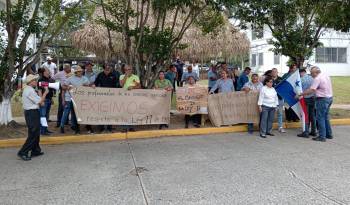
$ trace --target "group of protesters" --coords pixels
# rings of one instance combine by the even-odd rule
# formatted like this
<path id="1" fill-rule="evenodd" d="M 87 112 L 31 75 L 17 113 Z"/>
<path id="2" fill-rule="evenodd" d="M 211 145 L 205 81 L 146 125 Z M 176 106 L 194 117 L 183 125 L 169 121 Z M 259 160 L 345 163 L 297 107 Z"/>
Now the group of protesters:
<path id="1" fill-rule="evenodd" d="M 70 90 L 80 86 L 112 88 L 122 88 L 127 90 L 140 89 L 141 85 L 139 77 L 133 73 L 133 68 L 129 65 L 121 65 L 121 72 L 117 71 L 114 64 L 104 64 L 102 72 L 96 73 L 91 62 L 76 66 L 73 70 L 70 64 L 64 64 L 62 70 L 58 71 L 51 58 L 48 58 L 38 71 L 38 75 L 28 75 L 26 79 L 26 86 L 23 91 L 23 107 L 25 111 L 25 117 L 28 128 L 28 138 L 17 155 L 24 160 L 29 160 L 33 157 L 43 154 L 39 145 L 40 135 L 48 135 L 52 133 L 48 128 L 48 123 L 43 123 L 43 118 L 50 122 L 49 115 L 54 95 L 58 96 L 57 126 L 61 133 L 65 133 L 65 127 L 68 123 L 69 115 L 71 128 L 77 135 L 81 132 L 74 109 Z M 251 68 L 246 66 L 240 74 L 238 68 L 229 69 L 227 63 L 223 62 L 217 65 L 212 65 L 208 73 L 208 90 L 209 94 L 233 92 L 237 91 L 252 92 L 259 92 L 258 106 L 260 113 L 260 137 L 264 138 L 268 135 L 273 136 L 272 129 L 275 114 L 277 110 L 278 131 L 284 134 L 283 121 L 283 108 L 284 102 L 281 96 L 279 96 L 274 88 L 282 81 L 287 78 L 298 69 L 296 65 L 290 66 L 289 72 L 279 78 L 278 70 L 274 68 L 266 72 L 261 76 L 255 73 L 251 74 Z M 305 69 L 299 69 L 302 81 L 303 91 L 297 98 L 304 97 L 307 104 L 310 122 L 305 131 L 297 136 L 304 137 L 315 136 L 314 140 L 323 141 L 327 138 L 332 138 L 332 133 L 329 121 L 329 109 L 332 102 L 332 89 L 330 79 L 315 65 L 311 70 L 311 76 L 307 74 Z M 198 72 L 194 72 L 192 65 L 187 65 L 186 72 L 182 72 L 184 64 L 180 59 L 176 59 L 166 70 L 158 73 L 158 78 L 154 83 L 154 89 L 162 89 L 174 93 L 176 87 L 187 86 L 195 86 L 199 78 Z M 200 127 L 200 115 L 185 115 L 185 128 L 189 127 L 189 121 L 193 122 L 194 127 Z M 112 132 L 112 125 L 99 125 L 99 132 Z M 130 125 L 122 125 L 122 132 L 135 131 L 134 127 Z M 48 83 L 60 82 L 59 90 L 47 87 Z M 95 133 L 92 125 L 86 125 L 87 133 Z M 248 123 L 248 132 L 253 134 L 253 123 Z M 169 127 L 164 124 L 158 128 Z M 34 87 L 38 87 L 38 91 L 35 91 Z M 317 137 L 317 129 L 319 134 Z"/>
<path id="2" fill-rule="evenodd" d="M 277 110 L 277 117 L 278 131 L 282 133 L 286 132 L 283 126 L 283 112 L 285 103 L 282 97 L 278 94 L 274 88 L 281 82 L 298 70 L 296 63 L 291 65 L 288 72 L 279 78 L 277 67 L 267 71 L 261 76 L 255 73 L 251 75 L 250 80 L 249 77 L 252 68 L 246 67 L 240 75 L 238 76 L 227 70 L 225 62 L 220 66 L 212 66 L 208 74 L 208 78 L 209 82 L 208 87 L 210 94 L 219 93 L 224 93 L 237 91 L 254 92 L 259 92 L 258 106 L 260 113 L 260 121 L 259 125 L 260 131 L 260 136 L 265 139 L 267 135 L 273 136 L 272 129 L 275 113 Z M 307 70 L 304 68 L 299 69 L 303 93 L 299 93 L 295 98 L 300 99 L 303 97 L 305 100 L 308 116 L 306 117 L 309 119 L 303 132 L 296 136 L 307 138 L 310 136 L 314 136 L 313 140 L 323 142 L 333 138 L 330 122 L 329 112 L 333 99 L 331 79 L 316 66 L 310 67 L 310 74 L 307 74 Z M 297 116 L 291 108 L 285 109 L 285 115 L 288 120 L 296 121 Z M 253 123 L 248 123 L 248 132 L 253 134 Z M 218 68 L 222 69 L 218 72 Z M 219 79 L 219 72 L 221 77 Z"/>

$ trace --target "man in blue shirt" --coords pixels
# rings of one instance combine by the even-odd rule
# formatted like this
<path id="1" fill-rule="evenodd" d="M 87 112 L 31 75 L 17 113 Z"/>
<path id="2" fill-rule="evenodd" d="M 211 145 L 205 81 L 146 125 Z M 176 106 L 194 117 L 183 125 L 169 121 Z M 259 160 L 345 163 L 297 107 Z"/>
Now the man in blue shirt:
<path id="1" fill-rule="evenodd" d="M 249 75 L 251 71 L 251 68 L 250 67 L 246 67 L 244 70 L 244 71 L 240 76 L 238 79 L 237 85 L 237 89 L 239 92 L 248 81 L 249 83 Z"/>
<path id="2" fill-rule="evenodd" d="M 316 136 L 316 128 L 315 109 L 315 94 L 305 95 L 304 97 L 307 109 L 309 122 L 306 126 L 305 130 L 303 133 L 296 135 L 299 137 L 309 138 L 309 135 L 314 136 Z M 305 69 L 301 69 L 299 70 L 300 74 L 302 86 L 302 89 L 303 91 L 308 90 L 311 86 L 313 82 L 313 78 L 309 75 L 307 73 Z M 310 130 L 310 123 L 311 125 L 311 133 Z"/>
<path id="3" fill-rule="evenodd" d="M 212 87 L 214 87 L 215 84 L 218 78 L 218 76 L 217 69 L 215 65 L 212 65 L 211 68 L 208 73 L 208 91 L 210 91 Z"/>

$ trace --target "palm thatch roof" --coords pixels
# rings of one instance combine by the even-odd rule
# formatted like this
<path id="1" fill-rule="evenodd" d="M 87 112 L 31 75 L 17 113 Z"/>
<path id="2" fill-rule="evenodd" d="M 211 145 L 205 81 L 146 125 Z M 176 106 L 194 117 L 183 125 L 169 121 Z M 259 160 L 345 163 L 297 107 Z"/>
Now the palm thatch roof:
<path id="1" fill-rule="evenodd" d="M 241 56 L 248 53 L 250 45 L 249 41 L 244 33 L 242 33 L 236 28 L 226 19 L 226 23 L 214 34 L 210 34 L 204 35 L 201 30 L 201 29 L 194 25 L 190 26 L 184 35 L 180 43 L 188 45 L 185 49 L 176 52 L 181 55 L 183 59 L 194 59 L 209 60 L 217 57 L 226 58 L 237 56 Z M 73 46 L 88 52 L 94 53 L 98 58 L 106 60 L 118 57 L 113 55 L 109 48 L 109 43 L 107 29 L 102 25 L 96 23 L 96 19 L 102 16 L 102 11 L 98 8 L 93 15 L 93 19 L 87 22 L 83 27 L 83 28 L 71 34 Z M 123 50 L 123 39 L 121 33 L 111 32 L 113 46 L 116 53 L 121 56 L 123 55 L 122 48 Z M 183 17 L 181 15 L 175 25 L 175 31 L 180 31 L 182 24 Z M 171 27 L 173 22 L 171 22 L 173 13 L 166 16 L 170 19 L 165 22 L 165 25 Z M 154 16 L 151 14 L 148 20 L 148 25 L 154 25 L 155 21 Z M 131 26 L 136 23 L 131 22 Z"/>

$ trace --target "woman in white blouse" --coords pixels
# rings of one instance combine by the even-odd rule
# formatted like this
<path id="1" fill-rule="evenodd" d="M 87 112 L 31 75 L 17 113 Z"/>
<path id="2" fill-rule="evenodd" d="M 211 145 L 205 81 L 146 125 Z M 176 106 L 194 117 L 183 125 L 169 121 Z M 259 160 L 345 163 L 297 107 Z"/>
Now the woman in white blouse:
<path id="1" fill-rule="evenodd" d="M 278 105 L 278 100 L 277 93 L 273 87 L 273 81 L 272 77 L 268 76 L 264 79 L 264 85 L 265 85 L 260 91 L 260 93 L 258 103 L 260 114 L 261 112 L 260 119 L 260 137 L 265 138 L 266 138 L 266 135 L 275 136 L 271 133 L 272 129 L 272 126 L 274 118 L 274 114 L 276 109 Z"/>

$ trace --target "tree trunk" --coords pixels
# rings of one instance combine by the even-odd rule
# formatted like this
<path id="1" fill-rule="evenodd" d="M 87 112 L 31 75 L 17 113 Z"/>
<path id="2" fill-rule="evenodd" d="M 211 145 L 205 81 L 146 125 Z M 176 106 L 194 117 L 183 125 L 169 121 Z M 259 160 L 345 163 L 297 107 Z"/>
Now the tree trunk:
<path id="1" fill-rule="evenodd" d="M 3 98 L 3 100 L 0 104 L 0 125 L 6 125 L 10 123 L 13 120 L 12 115 L 11 104 L 11 100 L 7 98 Z"/>

